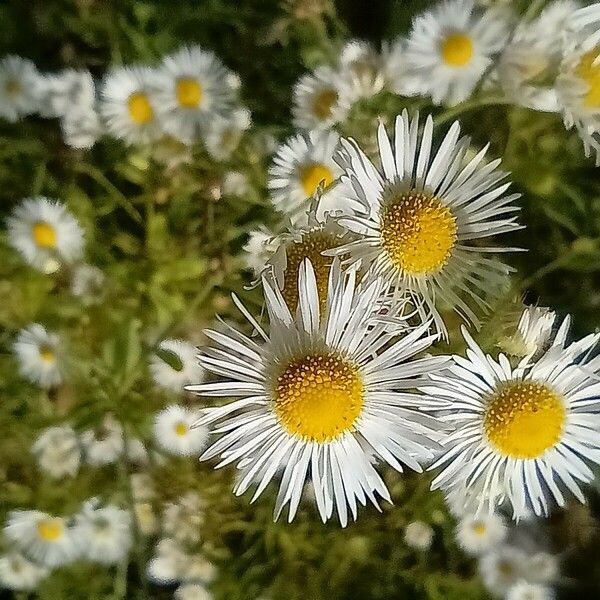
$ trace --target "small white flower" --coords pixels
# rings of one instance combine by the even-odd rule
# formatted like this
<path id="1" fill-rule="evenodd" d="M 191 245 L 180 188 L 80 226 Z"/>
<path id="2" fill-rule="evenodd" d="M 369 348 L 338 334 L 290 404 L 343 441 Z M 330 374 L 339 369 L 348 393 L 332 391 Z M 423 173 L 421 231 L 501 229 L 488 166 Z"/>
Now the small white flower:
<path id="1" fill-rule="evenodd" d="M 398 38 L 390 43 L 384 44 L 382 51 L 383 71 L 386 85 L 390 90 L 396 94 L 404 96 L 413 96 L 420 93 L 421 77 L 412 73 L 406 57 L 406 40 L 403 38 Z"/>
<path id="2" fill-rule="evenodd" d="M 427 524 L 421 521 L 415 521 L 410 523 L 409 523 L 404 532 L 404 542 L 410 547 L 414 549 L 423 551 L 429 549 L 433 540 L 434 533 L 432 528 Z"/>
<path id="3" fill-rule="evenodd" d="M 370 43 L 360 40 L 351 40 L 344 45 L 340 58 L 340 72 L 343 78 L 348 81 L 349 91 L 349 96 L 352 100 L 360 98 L 369 98 L 377 94 L 383 89 L 385 82 L 381 57 Z"/>
<path id="4" fill-rule="evenodd" d="M 551 339 L 553 327 L 556 316 L 555 312 L 545 307 L 539 307 L 531 306 L 525 308 L 520 316 L 516 331 L 512 334 L 501 339 L 499 343 L 500 348 L 512 356 L 528 359 L 542 352 L 546 349 Z"/>
<path id="5" fill-rule="evenodd" d="M 258 277 L 263 271 L 267 262 L 277 249 L 278 244 L 272 232 L 261 226 L 260 228 L 249 232 L 249 238 L 243 248 L 244 252 L 244 258 L 247 268 L 253 271 L 254 275 Z"/>
<path id="6" fill-rule="evenodd" d="M 75 149 L 82 150 L 86 150 L 92 148 L 96 142 L 105 132 L 104 127 L 94 106 L 80 106 L 68 111 L 60 120 L 61 128 L 65 144 Z"/>
<path id="7" fill-rule="evenodd" d="M 172 405 L 158 413 L 155 418 L 154 435 L 159 445 L 170 454 L 185 456 L 199 456 L 208 443 L 208 431 L 206 427 L 192 427 L 199 418 L 200 414 L 198 410 Z"/>
<path id="8" fill-rule="evenodd" d="M 553 591 L 549 588 L 538 584 L 532 583 L 522 580 L 517 583 L 509 589 L 506 595 L 506 600 L 552 600 L 555 596 Z"/>
<path id="9" fill-rule="evenodd" d="M 224 195 L 239 196 L 245 195 L 249 189 L 249 184 L 248 179 L 245 174 L 237 171 L 229 171 L 224 176 L 221 187 Z"/>
<path id="10" fill-rule="evenodd" d="M 131 463 L 141 465 L 148 463 L 148 453 L 144 444 L 140 439 L 136 438 L 131 438 L 127 440 L 127 446 L 126 450 L 127 460 Z"/>
<path id="11" fill-rule="evenodd" d="M 487 589 L 491 592 L 500 596 L 504 596 L 511 588 L 523 578 L 527 576 L 527 555 L 519 549 L 511 546 L 501 546 L 497 551 L 489 553 L 483 556 L 479 563 L 479 568 L 482 579 Z"/>
<path id="12" fill-rule="evenodd" d="M 36 458 L 39 468 L 51 477 L 58 479 L 67 476 L 74 477 L 79 469 L 81 458 L 81 451 L 77 435 L 73 429 L 67 425 L 45 428 L 33 444 L 32 451 Z"/>
<path id="13" fill-rule="evenodd" d="M 160 584 L 169 584 L 176 583 L 181 580 L 184 572 L 188 557 L 175 540 L 168 538 L 164 538 L 157 543 L 154 557 L 148 562 L 147 569 L 147 576 L 150 581 Z"/>
<path id="14" fill-rule="evenodd" d="M 7 522 L 4 528 L 4 535 L 20 550 L 29 558 L 46 567 L 54 567 L 70 563 L 78 557 L 78 550 L 72 532 L 65 519 L 35 510 L 16 510 L 9 512 Z"/>
<path id="15" fill-rule="evenodd" d="M 557 557 L 547 552 L 537 552 L 529 556 L 527 569 L 528 573 L 527 579 L 531 582 L 544 584 L 553 582 L 557 577 L 559 573 L 559 566 Z"/>
<path id="16" fill-rule="evenodd" d="M 223 161 L 228 159 L 238 146 L 244 132 L 250 128 L 252 121 L 250 111 L 244 108 L 240 108 L 235 110 L 226 117 L 222 117 L 216 116 L 211 122 L 205 135 L 204 142 L 208 151 L 213 158 L 218 161 Z"/>
<path id="17" fill-rule="evenodd" d="M 194 345 L 186 341 L 177 339 L 165 339 L 159 343 L 157 352 L 152 355 L 149 367 L 155 384 L 162 388 L 178 392 L 182 392 L 185 385 L 203 379 L 203 370 L 197 358 L 198 350 Z"/>
<path id="18" fill-rule="evenodd" d="M 29 60 L 13 55 L 8 55 L 0 60 L 0 117 L 12 122 L 17 121 L 20 117 L 35 113 L 40 107 L 40 76 L 34 64 Z"/>
<path id="19" fill-rule="evenodd" d="M 122 426 L 108 413 L 104 418 L 101 427 L 96 430 L 89 429 L 83 432 L 80 437 L 82 445 L 84 449 L 85 459 L 87 463 L 97 466 L 111 464 L 117 461 L 124 451 L 124 440 Z"/>
<path id="20" fill-rule="evenodd" d="M 86 264 L 79 264 L 71 271 L 71 293 L 75 296 L 81 299 L 82 303 L 86 305 L 91 305 L 96 303 L 103 298 L 106 278 L 102 270 L 94 266 Z"/>
<path id="21" fill-rule="evenodd" d="M 174 595 L 175 600 L 212 600 L 213 596 L 205 587 L 199 584 L 192 583 L 190 584 L 185 584 L 181 585 L 175 590 Z"/>
<path id="22" fill-rule="evenodd" d="M 182 580 L 187 581 L 201 582 L 205 584 L 212 582 L 216 574 L 216 568 L 214 564 L 209 561 L 201 554 L 194 554 L 189 556 L 185 564 Z"/>
<path id="23" fill-rule="evenodd" d="M 61 202 L 42 197 L 24 199 L 19 205 L 14 208 L 7 220 L 9 241 L 12 247 L 19 251 L 26 261 L 36 268 L 45 272 L 53 272 L 61 262 L 70 263 L 82 258 L 84 242 L 83 231 L 77 220 Z"/>
<path id="24" fill-rule="evenodd" d="M 20 331 L 14 344 L 14 350 L 18 361 L 20 373 L 28 380 L 44 388 L 49 388 L 62 383 L 61 364 L 59 353 L 59 339 L 57 335 L 49 332 L 40 324 L 35 323 Z"/>
<path id="25" fill-rule="evenodd" d="M 31 591 L 35 589 L 41 581 L 49 575 L 49 570 L 30 561 L 20 553 L 13 551 L 0 556 L 0 588 L 4 588 L 16 591 Z"/>
<path id="26" fill-rule="evenodd" d="M 74 538 L 79 546 L 82 557 L 88 560 L 107 565 L 118 563 L 126 557 L 132 545 L 131 514 L 127 511 L 112 505 L 100 507 L 97 499 L 90 499 L 85 503 L 81 512 L 75 516 L 75 522 L 72 530 Z"/>
<path id="27" fill-rule="evenodd" d="M 88 70 L 65 69 L 61 72 L 43 75 L 40 82 L 41 94 L 40 107 L 39 111 L 41 115 L 48 118 L 55 117 L 63 117 L 74 110 L 78 111 L 93 108 L 95 101 L 95 85 L 91 74 Z"/>
<path id="28" fill-rule="evenodd" d="M 163 513 L 163 530 L 170 537 L 182 543 L 197 543 L 201 537 L 201 527 L 205 520 L 205 515 L 203 510 L 201 498 L 194 492 L 189 492 L 174 503 L 166 503 Z"/>
<path id="29" fill-rule="evenodd" d="M 491 550 L 505 539 L 507 531 L 503 519 L 498 514 L 483 514 L 479 516 L 466 516 L 461 519 L 457 525 L 456 534 L 458 545 L 465 551 L 470 554 L 479 555 L 483 554 Z"/>

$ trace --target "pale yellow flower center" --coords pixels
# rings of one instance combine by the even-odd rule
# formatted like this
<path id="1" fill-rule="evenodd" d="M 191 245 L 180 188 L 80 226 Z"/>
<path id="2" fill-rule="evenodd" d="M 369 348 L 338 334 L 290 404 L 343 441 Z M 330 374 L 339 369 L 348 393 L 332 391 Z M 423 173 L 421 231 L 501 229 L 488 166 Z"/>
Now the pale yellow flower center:
<path id="1" fill-rule="evenodd" d="M 481 536 L 485 534 L 487 530 L 487 529 L 484 523 L 478 521 L 473 524 L 472 529 L 475 534 L 479 536 Z"/>
<path id="2" fill-rule="evenodd" d="M 320 183 L 323 182 L 325 189 L 334 181 L 334 175 L 329 167 L 321 163 L 313 163 L 304 165 L 299 168 L 299 177 L 304 191 L 307 197 L 312 196 L 317 190 Z"/>
<path id="3" fill-rule="evenodd" d="M 457 67 L 465 67 L 470 61 L 473 54 L 473 41 L 469 36 L 463 33 L 454 33 L 447 36 L 443 41 L 441 47 L 441 53 L 444 61 L 448 66 Z"/>
<path id="4" fill-rule="evenodd" d="M 596 61 L 600 55 L 600 46 L 582 55 L 575 71 L 577 76 L 587 83 L 588 89 L 584 97 L 584 106 L 591 108 L 600 108 L 600 61 Z"/>
<path id="5" fill-rule="evenodd" d="M 39 350 L 39 353 L 40 357 L 44 362 L 49 363 L 54 362 L 55 358 L 55 354 L 52 348 L 48 346 L 41 346 Z"/>
<path id="6" fill-rule="evenodd" d="M 180 437 L 183 437 L 187 435 L 189 431 L 189 428 L 187 424 L 182 422 L 179 422 L 175 424 L 174 429 L 175 434 Z"/>
<path id="7" fill-rule="evenodd" d="M 55 541 L 63 535 L 64 527 L 64 523 L 62 519 L 58 518 L 51 518 L 42 520 L 37 523 L 37 532 L 41 539 L 45 541 Z"/>
<path id="8" fill-rule="evenodd" d="M 324 89 L 315 94 L 312 105 L 313 112 L 316 117 L 321 120 L 326 120 L 331 116 L 333 108 L 338 99 L 338 93 L 333 89 Z"/>
<path id="9" fill-rule="evenodd" d="M 32 234 L 35 242 L 39 247 L 46 248 L 52 248 L 56 247 L 57 239 L 56 229 L 50 224 L 46 222 L 37 222 L 32 227 Z"/>
<path id="10" fill-rule="evenodd" d="M 299 436 L 305 440 L 321 443 L 332 441 L 347 432 L 353 430 L 364 405 L 364 386 L 357 367 L 348 361 L 333 354 L 324 353 L 306 356 L 290 362 L 277 379 L 274 390 L 275 411 L 282 426 L 289 434 Z"/>
<path id="11" fill-rule="evenodd" d="M 130 95 L 128 99 L 128 108 L 129 114 L 133 122 L 139 125 L 147 124 L 153 120 L 154 114 L 151 104 L 146 94 L 142 92 L 137 92 Z"/>
<path id="12" fill-rule="evenodd" d="M 491 445 L 503 455 L 511 458 L 526 459 L 537 458 L 560 441 L 566 419 L 566 412 L 562 398 L 543 383 L 518 381 L 505 384 L 493 394 L 489 400 L 484 416 L 483 425 L 486 436 Z"/>
<path id="13" fill-rule="evenodd" d="M 5 90 L 8 95 L 13 96 L 19 95 L 22 91 L 22 86 L 18 81 L 13 79 L 8 79 L 5 84 Z"/>
<path id="14" fill-rule="evenodd" d="M 446 264 L 457 241 L 457 231 L 456 220 L 449 208 L 438 199 L 425 193 L 412 190 L 392 196 L 385 204 L 380 215 L 381 244 L 395 267 L 413 275 L 425 275 L 438 271 Z"/>
<path id="15" fill-rule="evenodd" d="M 190 78 L 181 78 L 177 80 L 176 87 L 176 94 L 178 102 L 182 107 L 189 108 L 197 108 L 201 103 L 203 96 L 203 89 L 200 83 L 196 79 Z"/>

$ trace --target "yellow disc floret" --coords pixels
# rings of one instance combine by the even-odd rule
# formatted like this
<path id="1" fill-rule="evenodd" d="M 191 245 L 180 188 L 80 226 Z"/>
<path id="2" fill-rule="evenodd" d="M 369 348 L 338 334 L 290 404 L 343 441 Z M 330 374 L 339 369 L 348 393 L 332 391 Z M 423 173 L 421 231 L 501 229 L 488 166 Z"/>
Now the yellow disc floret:
<path id="1" fill-rule="evenodd" d="M 56 247 L 57 239 L 56 229 L 49 223 L 41 221 L 36 223 L 32 227 L 32 233 L 34 241 L 39 247 L 46 248 L 52 248 Z"/>
<path id="2" fill-rule="evenodd" d="M 177 422 L 174 427 L 174 431 L 177 436 L 182 437 L 186 436 L 189 432 L 189 428 L 187 424 L 182 422 Z"/>
<path id="3" fill-rule="evenodd" d="M 304 165 L 299 168 L 299 177 L 304 191 L 307 197 L 311 196 L 316 192 L 319 185 L 322 181 L 325 188 L 332 184 L 334 178 L 333 173 L 329 167 L 321 163 L 312 163 Z"/>
<path id="4" fill-rule="evenodd" d="M 203 96 L 203 89 L 200 83 L 196 79 L 190 78 L 179 78 L 176 84 L 176 96 L 180 106 L 187 108 L 197 108 L 201 103 Z"/>
<path id="5" fill-rule="evenodd" d="M 55 358 L 55 354 L 52 348 L 48 346 L 42 346 L 39 350 L 40 357 L 44 362 L 49 363 L 54 362 Z"/>
<path id="6" fill-rule="evenodd" d="M 447 65 L 454 67 L 464 67 L 470 62 L 473 54 L 473 41 L 469 36 L 463 33 L 452 33 L 445 38 L 441 45 L 441 52 L 443 60 Z"/>
<path id="7" fill-rule="evenodd" d="M 37 523 L 37 531 L 41 539 L 45 541 L 55 541 L 63 535 L 64 527 L 64 523 L 62 519 L 58 518 L 50 518 L 42 520 Z"/>
<path id="8" fill-rule="evenodd" d="M 325 89 L 318 92 L 313 99 L 312 107 L 314 115 L 321 120 L 325 120 L 331 116 L 333 108 L 338 99 L 338 93 L 333 89 Z"/>
<path id="9" fill-rule="evenodd" d="M 299 436 L 308 441 L 323 443 L 331 441 L 343 434 L 354 429 L 355 423 L 362 410 L 364 399 L 364 386 L 357 368 L 354 364 L 335 354 L 323 353 L 305 356 L 290 362 L 276 380 L 273 394 L 276 414 L 281 424 L 289 434 Z"/>
<path id="10" fill-rule="evenodd" d="M 566 412 L 562 398 L 545 384 L 529 381 L 516 381 L 502 385 L 490 398 L 485 412 L 483 425 L 486 436 L 491 445 L 503 455 L 511 458 L 526 459 L 537 458 L 560 441 L 566 418 Z"/>
<path id="11" fill-rule="evenodd" d="M 576 75 L 587 83 L 588 89 L 584 97 L 584 103 L 586 107 L 593 108 L 600 108 L 600 61 L 596 59 L 600 58 L 600 47 L 597 47 L 582 56 L 575 70 Z"/>
<path id="12" fill-rule="evenodd" d="M 152 121 L 154 116 L 153 110 L 149 100 L 146 94 L 141 92 L 137 92 L 130 95 L 128 99 L 128 110 L 132 121 L 137 124 L 140 125 L 146 124 Z"/>
<path id="13" fill-rule="evenodd" d="M 440 270 L 448 260 L 457 240 L 457 231 L 456 220 L 449 208 L 435 197 L 422 192 L 413 190 L 393 195 L 385 203 L 381 213 L 381 244 L 395 267 L 411 275 L 426 275 Z"/>

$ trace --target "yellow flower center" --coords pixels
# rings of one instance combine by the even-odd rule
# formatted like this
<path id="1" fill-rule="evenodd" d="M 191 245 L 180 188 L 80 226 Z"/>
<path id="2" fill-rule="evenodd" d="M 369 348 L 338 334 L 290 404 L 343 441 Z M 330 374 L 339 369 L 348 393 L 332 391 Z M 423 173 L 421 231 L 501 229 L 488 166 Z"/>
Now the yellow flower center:
<path id="1" fill-rule="evenodd" d="M 334 354 L 325 353 L 306 356 L 289 363 L 277 379 L 274 391 L 275 411 L 282 426 L 289 434 L 299 436 L 306 440 L 321 443 L 332 441 L 346 432 L 353 430 L 356 421 L 362 410 L 364 399 L 364 386 L 357 367 L 348 361 Z"/>
<path id="2" fill-rule="evenodd" d="M 130 95 L 128 99 L 128 106 L 129 114 L 133 122 L 139 125 L 147 124 L 153 120 L 154 113 L 149 100 L 146 94 L 141 92 L 137 92 Z"/>
<path id="3" fill-rule="evenodd" d="M 176 84 L 176 94 L 178 102 L 182 107 L 189 108 L 197 108 L 201 103 L 203 96 L 203 89 L 200 83 L 196 79 L 190 78 L 180 78 Z"/>
<path id="4" fill-rule="evenodd" d="M 55 228 L 47 222 L 36 222 L 32 228 L 32 234 L 35 242 L 39 247 L 46 248 L 52 248 L 56 247 L 57 240 L 57 236 Z"/>
<path id="5" fill-rule="evenodd" d="M 454 33 L 447 36 L 443 41 L 441 47 L 442 58 L 446 64 L 452 67 L 463 67 L 469 63 L 473 54 L 473 41 L 468 35 L 461 33 Z"/>
<path id="6" fill-rule="evenodd" d="M 499 388 L 490 398 L 485 413 L 483 423 L 485 434 L 491 445 L 504 456 L 521 459 L 530 459 L 539 457 L 548 449 L 554 446 L 561 438 L 566 418 L 566 413 L 563 401 L 557 394 L 544 384 L 534 382 L 519 381 L 508 383 Z"/>
<path id="7" fill-rule="evenodd" d="M 22 86 L 17 80 L 9 79 L 5 84 L 5 90 L 7 94 L 11 96 L 15 96 L 20 94 L 22 90 Z"/>
<path id="8" fill-rule="evenodd" d="M 45 541 L 55 541 L 63 535 L 64 527 L 64 523 L 62 519 L 58 518 L 51 518 L 39 521 L 37 524 L 37 532 L 41 539 Z"/>
<path id="9" fill-rule="evenodd" d="M 321 163 L 314 163 L 310 164 L 304 165 L 299 168 L 299 177 L 304 191 L 307 197 L 311 196 L 316 192 L 319 185 L 322 181 L 324 183 L 324 187 L 327 188 L 333 182 L 334 178 L 333 174 L 330 168 Z"/>
<path id="10" fill-rule="evenodd" d="M 485 525 L 483 523 L 479 522 L 475 522 L 473 525 L 472 529 L 475 534 L 481 536 L 485 534 L 487 529 Z"/>
<path id="11" fill-rule="evenodd" d="M 507 561 L 501 561 L 498 565 L 498 569 L 501 575 L 505 577 L 512 577 L 514 574 L 514 568 L 513 564 Z"/>
<path id="12" fill-rule="evenodd" d="M 176 435 L 180 437 L 183 437 L 187 435 L 189 431 L 189 427 L 185 423 L 181 422 L 179 422 L 175 425 L 174 430 Z"/>
<path id="13" fill-rule="evenodd" d="M 457 231 L 456 220 L 449 208 L 438 199 L 423 192 L 410 191 L 391 196 L 391 201 L 385 203 L 381 215 L 381 244 L 395 267 L 413 275 L 429 274 L 440 270 L 448 260 L 457 240 Z"/>
<path id="14" fill-rule="evenodd" d="M 585 81 L 588 85 L 588 90 L 585 95 L 584 100 L 584 106 L 591 108 L 600 108 L 600 61 L 596 62 L 596 60 L 600 55 L 600 47 L 597 47 L 582 56 L 575 70 L 576 75 Z"/>
<path id="15" fill-rule="evenodd" d="M 43 361 L 47 363 L 54 362 L 55 358 L 55 354 L 53 350 L 48 346 L 44 346 L 40 347 L 39 352 L 40 357 Z"/>
<path id="16" fill-rule="evenodd" d="M 325 120 L 331 116 L 333 107 L 338 99 L 338 93 L 333 89 L 324 89 L 315 94 L 312 106 L 313 112 L 316 117 L 321 120 Z"/>

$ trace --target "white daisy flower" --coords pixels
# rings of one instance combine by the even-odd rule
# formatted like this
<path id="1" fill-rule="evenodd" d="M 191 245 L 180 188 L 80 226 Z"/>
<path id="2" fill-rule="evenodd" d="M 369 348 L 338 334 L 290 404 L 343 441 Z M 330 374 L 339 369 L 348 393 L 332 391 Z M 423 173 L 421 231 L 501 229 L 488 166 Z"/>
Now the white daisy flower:
<path id="1" fill-rule="evenodd" d="M 214 580 L 216 573 L 216 568 L 214 564 L 209 561 L 201 554 L 194 554 L 189 556 L 184 569 L 183 580 L 186 581 L 202 582 L 204 584 L 208 584 Z"/>
<path id="2" fill-rule="evenodd" d="M 194 583 L 180 585 L 175 591 L 174 596 L 175 600 L 212 600 L 213 596 L 204 586 Z"/>
<path id="3" fill-rule="evenodd" d="M 569 34 L 574 36 L 583 40 L 585 47 L 590 48 L 600 45 L 600 3 L 597 2 L 587 6 L 580 8 L 572 13 L 567 24 Z"/>
<path id="4" fill-rule="evenodd" d="M 356 208 L 360 209 L 360 203 L 349 199 L 350 194 L 347 186 L 337 181 L 343 172 L 334 160 L 334 155 L 339 147 L 339 137 L 334 131 L 313 131 L 306 134 L 298 134 L 286 140 L 277 150 L 268 174 L 268 186 L 274 206 L 294 223 L 304 224 L 305 216 L 311 205 L 312 199 L 322 185 L 323 191 L 318 203 L 317 214 L 322 218 L 326 212 L 344 214 L 349 214 Z"/>
<path id="5" fill-rule="evenodd" d="M 81 443 L 84 450 L 85 459 L 88 464 L 99 466 L 111 464 L 117 462 L 122 455 L 124 450 L 124 443 L 123 430 L 121 424 L 110 414 L 106 414 L 100 427 L 96 429 L 90 429 L 83 432 L 80 436 Z"/>
<path id="6" fill-rule="evenodd" d="M 497 360 L 484 353 L 463 327 L 463 334 L 468 346 L 466 357 L 454 356 L 454 364 L 442 375 L 431 375 L 432 383 L 422 389 L 431 396 L 432 403 L 449 403 L 440 411 L 440 418 L 453 424 L 457 428 L 442 441 L 446 451 L 431 468 L 444 467 L 432 483 L 432 487 L 449 489 L 457 485 L 477 486 L 482 490 L 478 511 L 486 504 L 490 512 L 505 499 L 512 505 L 514 519 L 526 516 L 531 509 L 537 516 L 548 515 L 553 500 L 561 507 L 565 502 L 565 490 L 585 502 L 579 485 L 593 480 L 593 472 L 586 463 L 600 463 L 600 440 L 595 432 L 600 424 L 598 413 L 598 378 L 594 374 L 600 366 L 597 361 L 586 362 L 586 355 L 600 338 L 600 334 L 591 335 L 565 347 L 569 319 L 564 319 L 552 346 L 538 358 L 513 368 L 504 354 L 500 354 Z"/>
<path id="7" fill-rule="evenodd" d="M 76 219 L 61 202 L 42 197 L 24 199 L 19 205 L 14 208 L 7 220 L 9 242 L 13 248 L 20 252 L 26 261 L 34 267 L 47 273 L 55 271 L 62 262 L 69 263 L 74 262 L 82 257 L 84 242 L 83 231 Z"/>
<path id="8" fill-rule="evenodd" d="M 472 307 L 488 308 L 484 298 L 510 269 L 488 255 L 492 252 L 512 250 L 485 245 L 486 238 L 519 229 L 514 213 L 519 209 L 511 203 L 520 195 L 504 195 L 510 184 L 505 181 L 507 175 L 497 169 L 500 160 L 483 163 L 487 146 L 468 162 L 465 157 L 469 144 L 469 138 L 459 138 L 460 127 L 457 121 L 450 128 L 436 153 L 432 153 L 433 120 L 429 116 L 420 136 L 418 114 L 411 120 L 405 110 L 396 120 L 394 150 L 382 123 L 378 131 L 381 168 L 376 167 L 353 141 L 342 140 L 343 150 L 339 159 L 346 172 L 342 179 L 352 191 L 352 199 L 362 205 L 359 213 L 338 219 L 341 225 L 361 235 L 361 239 L 339 247 L 334 253 L 351 256 L 345 262 L 370 269 L 370 275 L 380 276 L 392 287 L 396 298 L 408 295 L 423 318 L 431 314 L 438 330 L 446 334 L 446 328 L 437 308 L 440 301 L 453 308 L 467 321 L 477 325 L 479 321 Z"/>
<path id="9" fill-rule="evenodd" d="M 199 456 L 208 443 L 208 430 L 204 427 L 192 427 L 198 419 L 200 414 L 198 410 L 172 405 L 156 414 L 154 425 L 154 435 L 158 444 L 168 453 L 183 456 Z"/>
<path id="10" fill-rule="evenodd" d="M 79 264 L 72 269 L 71 274 L 71 283 L 70 288 L 73 295 L 81 299 L 82 303 L 86 305 L 91 305 L 100 301 L 104 295 L 106 284 L 106 278 L 102 270 L 92 265 L 84 264 Z"/>
<path id="11" fill-rule="evenodd" d="M 157 544 L 155 550 L 155 554 L 148 563 L 147 568 L 147 576 L 150 581 L 159 584 L 171 584 L 176 583 L 181 580 L 188 560 L 188 557 L 175 540 L 168 538 L 163 538 Z"/>
<path id="12" fill-rule="evenodd" d="M 420 92 L 430 94 L 435 104 L 448 103 L 453 104 L 467 99 L 492 63 L 494 57 L 505 45 L 508 35 L 507 23 L 498 11 L 488 10 L 482 12 L 474 8 L 473 0 L 448 0 L 415 18 L 407 43 L 406 52 L 406 61 L 410 64 L 413 74 L 421 79 Z"/>
<path id="13" fill-rule="evenodd" d="M 35 323 L 20 331 L 14 344 L 14 351 L 16 355 L 21 375 L 30 381 L 44 388 L 48 388 L 58 385 L 62 382 L 61 364 L 59 346 L 59 339 L 57 335 L 49 332 L 40 324 Z"/>
<path id="14" fill-rule="evenodd" d="M 457 525 L 456 532 L 456 538 L 459 546 L 466 552 L 473 555 L 481 555 L 496 548 L 505 538 L 507 533 L 507 529 L 501 516 L 497 514 L 485 514 L 477 516 L 472 515 L 463 517 Z"/>
<path id="15" fill-rule="evenodd" d="M 433 539 L 434 533 L 432 528 L 427 524 L 421 521 L 415 521 L 408 524 L 404 533 L 404 540 L 407 546 L 416 550 L 424 551 L 430 549 Z"/>
<path id="16" fill-rule="evenodd" d="M 342 49 L 339 61 L 341 76 L 348 80 L 350 89 L 350 99 L 369 98 L 380 92 L 384 88 L 385 79 L 381 57 L 370 43 L 360 40 L 351 40 L 346 43 Z"/>
<path id="17" fill-rule="evenodd" d="M 517 326 L 516 331 L 510 335 L 503 337 L 498 344 L 502 350 L 512 356 L 527 359 L 543 351 L 548 345 L 552 335 L 553 327 L 556 316 L 555 312 L 545 307 L 529 306 L 524 309 L 519 319 Z"/>
<path id="18" fill-rule="evenodd" d="M 396 94 L 404 96 L 414 96 L 420 94 L 422 84 L 421 77 L 412 72 L 406 56 L 406 40 L 403 38 L 398 38 L 390 43 L 384 43 L 382 50 L 382 56 L 383 70 L 385 81 L 387 88 Z"/>
<path id="19" fill-rule="evenodd" d="M 149 367 L 154 381 L 157 386 L 176 392 L 182 392 L 185 385 L 203 378 L 203 371 L 197 358 L 198 350 L 194 345 L 186 341 L 177 339 L 165 339 L 160 342 L 156 351 L 151 357 Z"/>
<path id="20" fill-rule="evenodd" d="M 35 510 L 17 510 L 9 512 L 7 522 L 3 531 L 6 538 L 12 542 L 16 548 L 23 552 L 27 557 L 45 567 L 55 567 L 69 563 L 78 558 L 78 550 L 72 532 L 65 519 Z"/>
<path id="21" fill-rule="evenodd" d="M 92 148 L 97 141 L 104 133 L 104 127 L 94 106 L 78 106 L 67 111 L 60 121 L 63 138 L 66 145 L 78 150 L 86 150 Z"/>
<path id="22" fill-rule="evenodd" d="M 215 117 L 211 122 L 206 133 L 204 140 L 205 145 L 210 155 L 217 161 L 223 161 L 228 159 L 238 146 L 244 132 L 249 129 L 252 123 L 251 112 L 244 108 L 240 108 L 233 111 L 226 117 Z"/>
<path id="23" fill-rule="evenodd" d="M 49 570 L 30 561 L 18 552 L 12 551 L 8 553 L 0 556 L 0 588 L 4 588 L 15 591 L 33 591 L 39 584 L 44 579 L 49 575 Z"/>
<path id="24" fill-rule="evenodd" d="M 479 562 L 479 568 L 480 574 L 486 588 L 492 593 L 503 597 L 516 584 L 527 575 L 526 571 L 527 555 L 518 548 L 504 545 L 499 547 L 496 551 L 488 553 L 481 558 Z"/>
<path id="25" fill-rule="evenodd" d="M 70 425 L 63 425 L 44 429 L 38 437 L 32 447 L 32 452 L 36 459 L 39 468 L 51 477 L 57 479 L 67 476 L 74 477 L 79 469 L 81 458 L 81 451 L 77 435 Z"/>
<path id="26" fill-rule="evenodd" d="M 128 554 L 133 542 L 131 526 L 131 514 L 127 511 L 112 505 L 101 507 L 98 500 L 94 498 L 85 502 L 81 512 L 76 515 L 72 530 L 74 538 L 79 546 L 81 555 L 85 559 L 107 565 L 115 564 L 121 562 Z"/>
<path id="27" fill-rule="evenodd" d="M 163 530 L 169 537 L 174 539 L 181 543 L 188 543 L 192 544 L 200 541 L 201 533 L 201 527 L 204 523 L 205 517 L 201 499 L 197 493 L 193 492 L 188 492 L 176 502 L 166 504 L 163 513 Z"/>
<path id="28" fill-rule="evenodd" d="M 69 68 L 57 73 L 45 74 L 40 79 L 40 92 L 41 96 L 39 113 L 46 118 L 63 117 L 72 110 L 90 109 L 95 103 L 95 85 L 91 73 L 86 70 L 80 70 Z"/>
<path id="29" fill-rule="evenodd" d="M 537 552 L 528 556 L 528 564 L 527 568 L 528 576 L 528 581 L 541 584 L 546 584 L 555 581 L 559 574 L 559 565 L 557 557 L 547 552 Z"/>
<path id="30" fill-rule="evenodd" d="M 506 600 L 553 600 L 555 596 L 554 592 L 549 588 L 540 584 L 530 583 L 524 580 L 517 583 L 509 589 L 506 595 Z"/>
<path id="31" fill-rule="evenodd" d="M 292 110 L 294 126 L 298 128 L 307 130 L 326 129 L 344 120 L 350 107 L 350 101 L 347 83 L 339 72 L 328 66 L 320 66 L 314 72 L 302 75 L 295 85 L 293 91 L 293 103 Z"/>
<path id="32" fill-rule="evenodd" d="M 34 64 L 29 60 L 13 55 L 6 55 L 0 61 L 0 117 L 15 123 L 20 117 L 29 115 L 39 110 L 40 106 L 41 78 Z"/>
<path id="33" fill-rule="evenodd" d="M 237 461 L 240 472 L 234 490 L 237 495 L 244 493 L 252 483 L 258 483 L 253 500 L 259 496 L 278 471 L 282 472 L 274 514 L 277 518 L 285 505 L 289 504 L 288 520 L 294 519 L 307 478 L 312 479 L 317 507 L 323 521 L 331 517 L 335 507 L 342 527 L 348 523 L 348 512 L 356 519 L 358 503 L 365 505 L 368 499 L 377 507 L 376 494 L 390 502 L 388 490 L 371 463 L 373 455 L 400 471 L 404 464 L 417 471 L 421 470 L 420 461 L 429 460 L 437 444 L 431 439 L 438 422 L 419 411 L 421 397 L 405 391 L 416 386 L 424 373 L 438 370 L 446 359 L 437 357 L 412 358 L 431 344 L 437 336 L 426 336 L 428 323 L 398 339 L 377 313 L 382 286 L 379 280 L 357 290 L 354 272 L 342 272 L 337 262 L 331 269 L 325 310 L 321 311 L 315 272 L 307 260 L 301 268 L 298 279 L 299 303 L 294 318 L 277 286 L 265 277 L 262 281 L 271 330 L 268 336 L 236 298 L 235 303 L 264 340 L 262 348 L 252 339 L 232 328 L 225 334 L 210 329 L 206 334 L 217 346 L 203 350 L 201 361 L 206 368 L 223 377 L 224 381 L 188 386 L 189 390 L 210 397 L 240 398 L 221 407 L 205 408 L 199 425 L 222 421 L 214 432 L 224 434 L 200 457 L 207 460 L 221 454 L 220 467 Z"/>
<path id="34" fill-rule="evenodd" d="M 273 233 L 262 226 L 260 228 L 249 232 L 249 238 L 243 248 L 246 267 L 250 270 L 258 277 L 264 270 L 267 262 L 276 250 L 279 245 Z"/>
<path id="35" fill-rule="evenodd" d="M 144 66 L 127 66 L 113 69 L 105 76 L 100 93 L 99 111 L 103 118 L 109 133 L 118 139 L 122 139 L 131 144 L 141 143 L 146 144 L 158 139 L 162 134 L 157 115 L 158 102 L 155 98 L 155 92 L 159 87 L 161 80 L 156 71 Z"/>
<path id="36" fill-rule="evenodd" d="M 163 128 L 170 134 L 186 143 L 190 143 L 209 127 L 215 115 L 226 116 L 235 100 L 240 79 L 227 69 L 212 52 L 204 50 L 198 46 L 186 46 L 164 58 L 161 66 L 158 71 L 161 79 L 156 95 L 156 105 Z"/>

